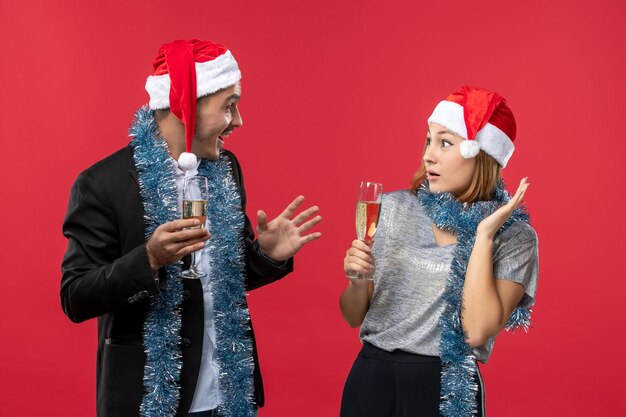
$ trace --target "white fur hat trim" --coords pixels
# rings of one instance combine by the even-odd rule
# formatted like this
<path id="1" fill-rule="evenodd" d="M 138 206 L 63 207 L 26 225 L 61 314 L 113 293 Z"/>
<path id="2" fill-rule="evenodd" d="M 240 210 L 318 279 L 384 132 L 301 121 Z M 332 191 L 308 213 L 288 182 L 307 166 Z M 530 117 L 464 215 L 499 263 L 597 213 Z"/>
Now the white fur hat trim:
<path id="1" fill-rule="evenodd" d="M 460 104 L 445 100 L 439 103 L 428 120 L 428 123 L 436 123 L 445 127 L 465 139 L 466 139 L 461 145 L 461 152 L 464 157 L 469 158 L 476 156 L 479 152 L 475 150 L 476 146 L 491 156 L 503 167 L 505 167 L 515 148 L 514 144 L 506 134 L 500 129 L 491 123 L 487 123 L 477 134 L 473 141 L 467 140 L 467 131 L 464 119 L 463 107 Z M 473 144 L 463 145 L 465 142 L 473 142 Z"/>
<path id="2" fill-rule="evenodd" d="M 238 65 L 230 51 L 227 51 L 211 61 L 195 63 L 196 71 L 197 99 L 233 85 L 241 79 L 241 74 Z M 145 88 L 150 97 L 149 106 L 151 110 L 166 109 L 170 107 L 169 98 L 171 84 L 169 74 L 154 76 L 148 76 L 146 81 Z"/>

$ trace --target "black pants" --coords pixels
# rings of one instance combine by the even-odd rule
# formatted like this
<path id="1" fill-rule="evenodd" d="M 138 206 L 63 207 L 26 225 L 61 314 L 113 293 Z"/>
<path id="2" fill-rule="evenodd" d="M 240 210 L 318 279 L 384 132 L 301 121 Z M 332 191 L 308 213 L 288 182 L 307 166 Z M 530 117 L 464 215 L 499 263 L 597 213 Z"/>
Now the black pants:
<path id="1" fill-rule="evenodd" d="M 386 352 L 364 341 L 363 347 L 356 359 L 348 376 L 343 393 L 340 417 L 439 417 L 441 365 L 440 357 L 416 355 L 402 351 Z M 478 373 L 476 382 L 479 388 L 477 396 L 478 416 L 484 417 L 484 405 L 482 379 Z"/>

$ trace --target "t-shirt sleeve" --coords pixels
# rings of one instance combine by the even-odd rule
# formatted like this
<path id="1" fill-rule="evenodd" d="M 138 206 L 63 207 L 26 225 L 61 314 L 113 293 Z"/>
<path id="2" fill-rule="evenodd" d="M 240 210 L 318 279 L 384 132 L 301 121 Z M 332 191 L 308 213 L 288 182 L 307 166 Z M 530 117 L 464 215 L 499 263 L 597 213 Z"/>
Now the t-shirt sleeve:
<path id="1" fill-rule="evenodd" d="M 538 273 L 538 239 L 534 230 L 529 224 L 520 221 L 515 223 L 505 230 L 496 240 L 493 258 L 494 262 L 493 272 L 496 279 L 504 279 L 522 284 L 526 293 L 520 302 L 520 306 L 525 307 L 530 306 L 534 304 L 536 293 Z"/>

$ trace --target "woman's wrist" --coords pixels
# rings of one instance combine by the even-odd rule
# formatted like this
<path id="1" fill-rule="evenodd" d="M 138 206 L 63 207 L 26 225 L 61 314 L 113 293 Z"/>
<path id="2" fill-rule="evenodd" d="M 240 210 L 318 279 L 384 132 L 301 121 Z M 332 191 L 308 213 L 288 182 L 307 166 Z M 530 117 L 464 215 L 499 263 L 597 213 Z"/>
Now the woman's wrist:
<path id="1" fill-rule="evenodd" d="M 495 236 L 492 234 L 484 232 L 481 232 L 479 229 L 476 234 L 476 236 L 475 241 L 490 244 L 492 244 Z"/>
<path id="2" fill-rule="evenodd" d="M 347 276 L 347 277 L 349 281 L 349 287 L 355 288 L 359 290 L 368 288 L 368 284 L 370 281 L 366 279 L 352 278 Z"/>

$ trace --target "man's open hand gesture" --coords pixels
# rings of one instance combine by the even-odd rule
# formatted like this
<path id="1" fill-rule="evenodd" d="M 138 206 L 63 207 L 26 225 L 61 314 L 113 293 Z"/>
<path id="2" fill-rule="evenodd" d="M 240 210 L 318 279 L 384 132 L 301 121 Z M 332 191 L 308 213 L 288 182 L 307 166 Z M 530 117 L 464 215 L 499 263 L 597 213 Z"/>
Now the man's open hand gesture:
<path id="1" fill-rule="evenodd" d="M 319 207 L 313 206 L 292 217 L 304 200 L 304 196 L 298 196 L 280 215 L 268 223 L 266 213 L 260 209 L 257 214 L 258 219 L 257 234 L 257 238 L 261 248 L 264 253 L 271 258 L 278 261 L 282 261 L 292 257 L 307 243 L 317 239 L 321 237 L 321 232 L 310 233 L 305 235 L 304 233 L 318 224 L 323 219 L 318 215 L 308 221 L 304 221 L 319 212 Z"/>

